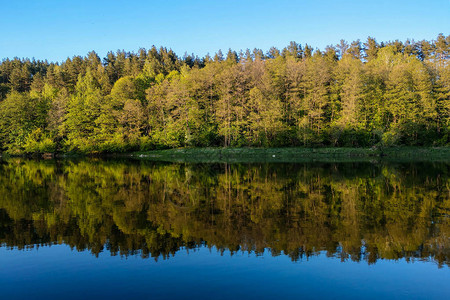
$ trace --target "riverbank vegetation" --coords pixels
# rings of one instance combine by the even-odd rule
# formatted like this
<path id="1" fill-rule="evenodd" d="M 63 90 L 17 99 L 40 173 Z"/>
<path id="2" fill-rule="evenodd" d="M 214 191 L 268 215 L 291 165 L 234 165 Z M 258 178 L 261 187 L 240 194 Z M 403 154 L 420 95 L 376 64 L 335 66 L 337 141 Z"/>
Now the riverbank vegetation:
<path id="1" fill-rule="evenodd" d="M 344 41 L 321 51 L 308 45 L 302 46 L 294 42 L 282 50 L 272 48 L 265 53 L 258 49 L 236 52 L 230 49 L 224 56 L 220 50 L 213 56 L 198 57 L 193 55 L 178 56 L 171 50 L 153 47 L 149 50 L 141 49 L 136 53 L 121 51 L 109 52 L 103 60 L 93 51 L 85 57 L 76 56 L 61 63 L 16 58 L 3 60 L 0 65 L 0 148 L 10 154 L 56 152 L 112 153 L 184 147 L 360 147 L 405 145 L 410 146 L 449 146 L 450 122 L 450 37 L 441 34 L 434 41 L 379 42 L 369 37 L 366 42 L 355 41 L 349 44 Z"/>

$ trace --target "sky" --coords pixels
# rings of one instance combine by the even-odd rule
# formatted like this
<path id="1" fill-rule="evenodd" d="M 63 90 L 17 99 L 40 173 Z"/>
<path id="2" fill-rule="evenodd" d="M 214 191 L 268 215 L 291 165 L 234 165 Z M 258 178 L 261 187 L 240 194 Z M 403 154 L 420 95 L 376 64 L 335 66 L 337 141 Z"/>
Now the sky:
<path id="1" fill-rule="evenodd" d="M 172 0 L 144 1 L 63 0 L 0 0 L 0 27 L 2 31 L 0 41 L 0 59 L 18 57 L 24 57 L 54 61 L 62 61 L 75 55 L 85 56 L 88 52 L 94 50 L 103 58 L 108 51 L 124 50 L 137 52 L 139 48 L 149 49 L 152 45 L 172 48 L 180 57 L 187 53 L 202 56 L 208 53 L 212 55 L 220 49 L 225 52 L 230 48 L 236 51 L 257 48 L 267 51 L 271 47 L 284 48 L 291 41 L 309 45 L 323 50 L 327 45 L 336 45 L 342 39 L 350 42 L 357 39 L 365 41 L 369 35 L 379 41 L 399 40 L 404 41 L 408 38 L 416 40 L 434 40 L 439 33 L 450 35 L 450 0 L 408 0 L 339 1 L 325 0 L 308 1 L 282 0 L 273 1 L 259 0 L 192 1 Z"/>

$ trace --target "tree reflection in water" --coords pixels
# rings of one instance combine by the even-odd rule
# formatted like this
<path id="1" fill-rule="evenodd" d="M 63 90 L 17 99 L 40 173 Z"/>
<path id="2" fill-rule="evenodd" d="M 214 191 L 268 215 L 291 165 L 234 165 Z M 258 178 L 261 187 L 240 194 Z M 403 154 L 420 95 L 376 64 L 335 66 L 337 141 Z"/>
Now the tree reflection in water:
<path id="1" fill-rule="evenodd" d="M 430 260 L 441 266 L 449 265 L 450 247 L 450 165 L 445 163 L 312 163 L 290 164 L 209 164 L 157 163 L 145 161 L 95 160 L 60 160 L 40 161 L 20 159 L 9 159 L 0 163 L 0 242 L 3 246 L 21 249 L 60 243 L 67 244 L 79 251 L 88 249 L 95 255 L 107 250 L 114 255 L 139 255 L 143 257 L 166 258 L 176 253 L 180 248 L 215 247 L 222 251 L 248 251 L 258 254 L 268 249 L 273 256 L 283 253 L 296 260 L 324 251 L 330 256 L 373 263 L 380 259 Z"/>

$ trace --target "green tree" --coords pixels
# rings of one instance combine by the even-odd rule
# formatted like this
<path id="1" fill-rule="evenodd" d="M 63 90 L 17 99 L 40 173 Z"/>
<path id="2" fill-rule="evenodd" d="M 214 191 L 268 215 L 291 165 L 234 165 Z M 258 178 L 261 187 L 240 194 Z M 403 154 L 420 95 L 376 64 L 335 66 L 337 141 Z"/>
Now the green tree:
<path id="1" fill-rule="evenodd" d="M 101 111 L 101 107 L 104 102 L 100 89 L 91 72 L 88 70 L 85 76 L 79 75 L 77 83 L 75 87 L 75 94 L 72 96 L 67 105 L 67 111 L 63 126 L 63 130 L 66 137 L 65 145 L 68 150 L 75 151 L 97 151 L 95 141 L 96 137 L 94 133 L 97 127 L 96 120 L 100 115 Z"/>

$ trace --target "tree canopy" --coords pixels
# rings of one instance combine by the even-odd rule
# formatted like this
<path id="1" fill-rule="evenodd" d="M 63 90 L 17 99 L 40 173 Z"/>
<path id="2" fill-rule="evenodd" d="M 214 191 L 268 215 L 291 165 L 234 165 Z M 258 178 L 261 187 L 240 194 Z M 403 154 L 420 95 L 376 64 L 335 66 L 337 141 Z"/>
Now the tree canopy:
<path id="1" fill-rule="evenodd" d="M 365 41 L 341 42 L 322 51 L 313 47 L 292 42 L 282 50 L 273 47 L 265 53 L 259 49 L 236 52 L 231 49 L 201 58 L 193 54 L 180 57 L 168 48 L 139 49 L 137 53 L 124 51 L 110 52 L 102 60 L 93 50 L 84 57 L 76 56 L 61 63 L 16 58 L 3 60 L 0 64 L 0 150 L 14 153 L 69 151 L 92 152 L 115 152 L 164 148 L 206 146 L 240 147 L 245 146 L 271 147 L 286 146 L 337 146 L 446 145 L 450 144 L 450 37 L 439 34 L 435 40 L 378 42 L 371 36 Z"/>

